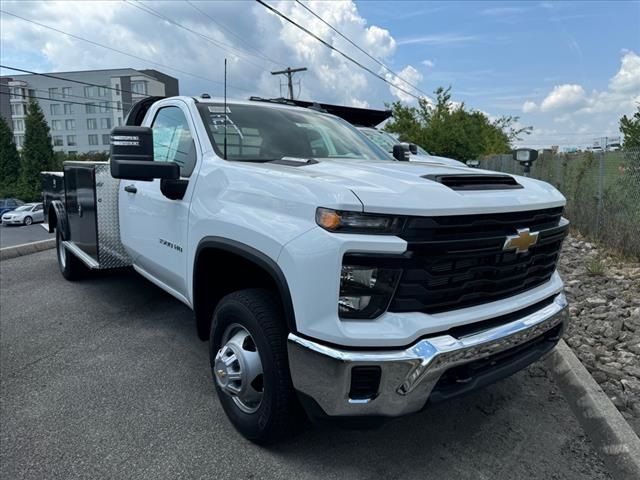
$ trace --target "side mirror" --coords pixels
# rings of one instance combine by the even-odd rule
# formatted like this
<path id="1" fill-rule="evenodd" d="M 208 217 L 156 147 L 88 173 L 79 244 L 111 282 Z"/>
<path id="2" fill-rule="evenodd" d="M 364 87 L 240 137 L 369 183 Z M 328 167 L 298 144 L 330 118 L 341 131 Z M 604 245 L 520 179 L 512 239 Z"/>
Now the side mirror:
<path id="1" fill-rule="evenodd" d="M 411 153 L 408 144 L 397 144 L 393 146 L 393 156 L 396 160 L 401 161 L 409 161 Z"/>
<path id="2" fill-rule="evenodd" d="M 411 154 L 416 155 L 418 154 L 418 149 L 417 145 L 413 143 L 409 143 L 409 150 Z"/>
<path id="3" fill-rule="evenodd" d="M 180 173 L 179 165 L 172 162 L 153 162 L 153 134 L 150 127 L 125 126 L 112 129 L 110 141 L 110 168 L 112 177 L 120 179 L 150 181 L 155 178 L 173 180 L 179 179 Z"/>

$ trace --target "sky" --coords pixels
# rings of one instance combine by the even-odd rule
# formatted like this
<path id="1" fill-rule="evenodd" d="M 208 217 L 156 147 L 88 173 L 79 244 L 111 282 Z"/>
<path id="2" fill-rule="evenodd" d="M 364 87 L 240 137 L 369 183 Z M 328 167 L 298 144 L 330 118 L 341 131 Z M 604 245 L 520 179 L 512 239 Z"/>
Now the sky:
<path id="1" fill-rule="evenodd" d="M 44 72 L 113 68 L 153 68 L 179 78 L 181 94 L 222 96 L 224 59 L 228 60 L 228 96 L 241 99 L 253 95 L 272 97 L 286 95 L 282 76 L 274 76 L 269 72 L 287 67 L 307 67 L 309 71 L 295 75 L 295 97 L 305 100 L 378 108 L 397 100 L 414 105 L 418 96 L 432 97 L 435 88 L 451 86 L 453 100 L 486 113 L 491 119 L 506 115 L 521 117 L 517 125 L 534 127 L 533 133 L 517 145 L 538 148 L 559 145 L 566 148 L 588 146 L 603 136 L 617 137 L 619 117 L 632 114 L 640 103 L 640 1 L 516 1 L 411 2 L 407 1 L 303 1 L 306 6 L 378 61 L 372 60 L 295 1 L 264 1 L 374 73 L 367 72 L 254 1 L 217 1 L 123 0 L 83 2 L 2 0 L 0 55 L 3 65 Z M 38 26 L 8 13 L 42 24 Z M 2 68 L 2 75 L 15 73 Z"/>

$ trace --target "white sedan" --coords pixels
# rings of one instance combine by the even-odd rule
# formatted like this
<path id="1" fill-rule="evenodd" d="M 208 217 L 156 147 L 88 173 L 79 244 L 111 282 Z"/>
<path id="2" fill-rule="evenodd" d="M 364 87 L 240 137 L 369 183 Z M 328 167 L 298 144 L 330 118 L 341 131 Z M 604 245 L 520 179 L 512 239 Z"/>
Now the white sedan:
<path id="1" fill-rule="evenodd" d="M 30 225 L 36 222 L 44 222 L 43 204 L 39 203 L 30 203 L 18 207 L 14 210 L 7 212 L 2 215 L 2 223 L 6 225 Z"/>

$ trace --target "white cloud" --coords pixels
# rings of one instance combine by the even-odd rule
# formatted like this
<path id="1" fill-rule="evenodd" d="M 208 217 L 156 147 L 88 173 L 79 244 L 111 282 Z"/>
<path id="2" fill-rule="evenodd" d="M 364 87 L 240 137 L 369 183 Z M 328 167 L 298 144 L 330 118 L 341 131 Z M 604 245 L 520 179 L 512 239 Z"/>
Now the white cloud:
<path id="1" fill-rule="evenodd" d="M 222 94 L 223 60 L 228 59 L 229 94 L 239 99 L 254 95 L 271 97 L 279 96 L 282 77 L 272 76 L 269 72 L 287 67 L 305 66 L 309 71 L 295 76 L 295 93 L 304 99 L 380 108 L 395 97 L 389 93 L 389 86 L 369 74 L 257 3 L 229 2 L 194 2 L 197 7 L 215 20 L 217 24 L 187 4 L 180 2 L 149 1 L 142 3 L 186 27 L 209 37 L 210 41 L 151 15 L 125 2 L 96 1 L 90 2 L 58 2 L 50 1 L 30 2 L 27 10 L 21 2 L 2 1 L 3 8 L 50 26 L 126 52 L 144 60 L 135 59 L 5 15 L 1 19 L 3 63 L 11 64 L 6 59 L 19 59 L 21 67 L 41 71 L 63 71 L 110 68 L 153 68 L 179 78 L 181 93 L 189 95 L 208 92 L 215 96 Z M 392 64 L 398 44 L 387 29 L 371 24 L 360 14 L 354 0 L 336 2 L 310 1 L 307 6 L 374 56 Z M 320 21 L 295 2 L 273 1 L 271 5 L 333 45 L 376 71 L 378 66 Z M 410 70 L 405 70 L 408 82 L 419 81 Z"/>
<path id="2" fill-rule="evenodd" d="M 408 65 L 398 73 L 400 78 L 388 73 L 385 76 L 394 86 L 399 87 L 406 91 L 411 92 L 414 90 L 406 84 L 408 83 L 414 85 L 418 84 L 422 80 L 423 76 L 419 71 L 412 66 Z M 415 101 L 416 98 L 390 85 L 389 89 L 392 94 L 400 100 L 404 102 L 410 102 Z M 402 81 L 403 78 L 407 83 Z"/>
<path id="3" fill-rule="evenodd" d="M 435 62 L 432 60 L 426 59 L 421 62 L 421 63 L 428 68 L 432 68 L 435 66 Z"/>
<path id="4" fill-rule="evenodd" d="M 397 40 L 398 45 L 422 44 L 427 45 L 443 45 L 461 43 L 466 43 L 477 40 L 479 37 L 472 35 L 466 35 L 450 33 L 445 33 L 441 34 L 433 34 L 414 37 L 408 37 Z"/>
<path id="5" fill-rule="evenodd" d="M 577 146 L 589 146 L 597 138 L 604 136 L 620 136 L 618 121 L 622 115 L 632 113 L 640 102 L 640 57 L 633 51 L 623 51 L 618 71 L 613 74 L 608 83 L 608 89 L 587 92 L 581 84 L 565 84 L 556 86 L 538 102 L 526 100 L 522 106 L 522 112 L 530 114 L 522 120 L 526 123 L 533 123 L 535 128 L 531 136 L 525 141 L 536 147 L 554 145 Z"/>
<path id="6" fill-rule="evenodd" d="M 631 51 L 625 51 L 621 63 L 621 68 L 609 82 L 609 87 L 611 91 L 623 93 L 637 93 L 640 89 L 640 56 Z"/>
<path id="7" fill-rule="evenodd" d="M 581 106 L 586 102 L 586 95 L 582 86 L 577 84 L 563 84 L 565 85 L 555 86 L 553 89 L 542 102 L 539 109 L 544 112 L 558 110 L 563 110 L 570 109 Z"/>

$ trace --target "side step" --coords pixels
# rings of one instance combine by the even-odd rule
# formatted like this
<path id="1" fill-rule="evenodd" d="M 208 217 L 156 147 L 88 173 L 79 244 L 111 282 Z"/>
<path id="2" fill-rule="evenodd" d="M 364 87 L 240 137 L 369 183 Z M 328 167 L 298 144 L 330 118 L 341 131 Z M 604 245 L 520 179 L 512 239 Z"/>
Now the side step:
<path id="1" fill-rule="evenodd" d="M 88 268 L 93 269 L 99 269 L 100 267 L 99 263 L 93 258 L 81 249 L 74 243 L 70 241 L 63 241 L 63 246 L 72 253 L 85 264 Z"/>

